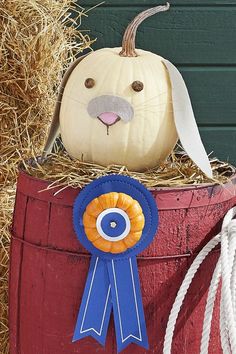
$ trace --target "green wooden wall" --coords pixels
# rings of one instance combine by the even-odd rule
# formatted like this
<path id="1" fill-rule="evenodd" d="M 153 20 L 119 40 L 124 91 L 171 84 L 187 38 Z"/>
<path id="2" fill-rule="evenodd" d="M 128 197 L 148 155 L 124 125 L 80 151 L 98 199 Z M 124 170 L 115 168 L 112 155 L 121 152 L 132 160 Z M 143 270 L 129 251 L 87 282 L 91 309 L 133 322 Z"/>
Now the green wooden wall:
<path id="1" fill-rule="evenodd" d="M 236 0 L 170 0 L 171 8 L 168 12 L 159 14 L 148 19 L 141 25 L 138 32 L 136 46 L 143 49 L 152 51 L 172 61 L 182 73 L 188 87 L 201 135 L 208 153 L 214 151 L 215 156 L 236 164 Z M 159 0 L 107 0 L 103 5 L 91 10 L 87 18 L 83 18 L 82 27 L 90 29 L 89 33 L 92 38 L 98 37 L 93 49 L 120 46 L 124 30 L 131 19 L 138 13 L 146 8 L 164 3 Z M 83 0 L 78 3 L 86 9 L 100 2 L 98 0 Z"/>

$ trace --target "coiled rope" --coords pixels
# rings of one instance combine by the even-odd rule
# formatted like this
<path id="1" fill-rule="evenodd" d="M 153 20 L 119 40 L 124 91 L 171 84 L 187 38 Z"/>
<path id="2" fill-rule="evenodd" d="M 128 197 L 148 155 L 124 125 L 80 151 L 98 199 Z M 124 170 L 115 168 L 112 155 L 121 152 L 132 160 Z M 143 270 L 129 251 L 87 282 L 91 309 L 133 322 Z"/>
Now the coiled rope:
<path id="1" fill-rule="evenodd" d="M 209 345 L 211 329 L 212 317 L 217 290 L 219 286 L 220 280 L 222 280 L 220 307 L 220 334 L 222 350 L 224 354 L 236 354 L 236 220 L 232 220 L 236 215 L 236 206 L 228 211 L 224 218 L 222 226 L 221 232 L 208 242 L 208 243 L 200 252 L 191 265 L 178 292 L 177 296 L 171 310 L 169 317 L 165 336 L 163 354 L 171 354 L 171 350 L 174 331 L 177 319 L 186 294 L 197 271 L 204 260 L 211 251 L 215 248 L 217 244 L 221 243 L 221 253 L 212 277 L 209 289 L 207 301 L 205 310 L 203 327 L 200 350 L 200 354 L 207 354 Z"/>

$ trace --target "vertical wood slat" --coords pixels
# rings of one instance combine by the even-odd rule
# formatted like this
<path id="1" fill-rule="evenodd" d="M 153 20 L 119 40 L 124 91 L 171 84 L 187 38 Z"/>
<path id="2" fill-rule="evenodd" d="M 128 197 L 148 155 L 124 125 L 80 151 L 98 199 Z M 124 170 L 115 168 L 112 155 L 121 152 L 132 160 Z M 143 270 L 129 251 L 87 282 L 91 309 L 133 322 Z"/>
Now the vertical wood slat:
<path id="1" fill-rule="evenodd" d="M 44 246 L 48 246 L 48 233 L 50 220 L 50 216 L 51 206 L 49 202 L 43 201 L 30 197 L 28 201 L 27 220 L 26 218 L 25 233 L 24 239 L 29 242 L 37 243 L 39 245 Z"/>
<path id="2" fill-rule="evenodd" d="M 54 203 L 52 205 L 50 218 L 49 233 L 48 246 L 60 249 L 66 249 L 71 252 L 77 252 L 88 253 L 84 248 L 79 242 L 73 228 L 72 209 L 71 207 L 61 205 Z"/>
<path id="3" fill-rule="evenodd" d="M 11 354 L 19 354 L 19 317 L 20 295 L 21 281 L 22 267 L 23 245 L 19 242 L 13 239 L 11 241 L 10 255 L 9 290 L 9 311 L 10 333 L 10 350 Z M 15 210 L 12 229 L 13 230 L 13 234 L 22 239 L 24 238 L 25 219 L 27 208 L 28 197 L 21 193 L 17 191 L 15 202 Z"/>
<path id="4" fill-rule="evenodd" d="M 44 313 L 45 288 L 47 283 L 47 274 L 46 270 L 47 258 L 47 252 L 24 245 L 24 250 L 22 256 L 22 270 L 20 296 L 21 300 L 19 311 L 19 329 L 20 347 L 21 353 L 44 353 L 44 326 L 45 322 Z M 27 211 L 25 221 L 25 232 L 24 237 L 25 241 L 42 246 L 48 246 L 48 234 L 50 219 L 51 203 L 42 201 L 30 197 L 28 200 Z"/>

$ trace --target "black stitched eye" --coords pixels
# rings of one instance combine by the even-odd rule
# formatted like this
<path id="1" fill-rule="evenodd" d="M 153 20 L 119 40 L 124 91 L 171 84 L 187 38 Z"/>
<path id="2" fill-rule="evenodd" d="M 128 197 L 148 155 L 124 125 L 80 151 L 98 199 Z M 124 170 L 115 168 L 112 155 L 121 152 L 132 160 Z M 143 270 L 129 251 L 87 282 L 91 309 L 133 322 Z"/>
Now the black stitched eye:
<path id="1" fill-rule="evenodd" d="M 131 86 L 132 86 L 132 88 L 134 91 L 139 92 L 143 90 L 144 86 L 144 84 L 140 81 L 134 81 Z"/>
<path id="2" fill-rule="evenodd" d="M 85 81 L 85 83 L 84 83 L 86 88 L 90 88 L 94 87 L 95 83 L 95 80 L 91 78 L 87 78 Z"/>

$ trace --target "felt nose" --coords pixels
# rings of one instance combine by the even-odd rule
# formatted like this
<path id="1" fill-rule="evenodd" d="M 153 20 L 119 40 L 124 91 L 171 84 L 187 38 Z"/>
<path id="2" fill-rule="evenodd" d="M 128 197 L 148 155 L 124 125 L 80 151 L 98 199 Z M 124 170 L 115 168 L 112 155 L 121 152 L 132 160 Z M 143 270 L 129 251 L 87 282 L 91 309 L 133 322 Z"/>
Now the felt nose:
<path id="1" fill-rule="evenodd" d="M 91 99 L 88 103 L 87 111 L 91 118 L 98 118 L 101 122 L 107 126 L 114 124 L 120 120 L 126 123 L 131 121 L 134 115 L 134 110 L 131 104 L 125 99 L 121 97 L 112 95 L 101 95 Z"/>
<path id="2" fill-rule="evenodd" d="M 108 125 L 112 125 L 115 124 L 118 119 L 119 121 L 119 117 L 116 113 L 110 112 L 103 112 L 105 113 L 101 113 L 98 117 L 102 123 L 105 123 L 103 124 L 110 126 Z"/>

